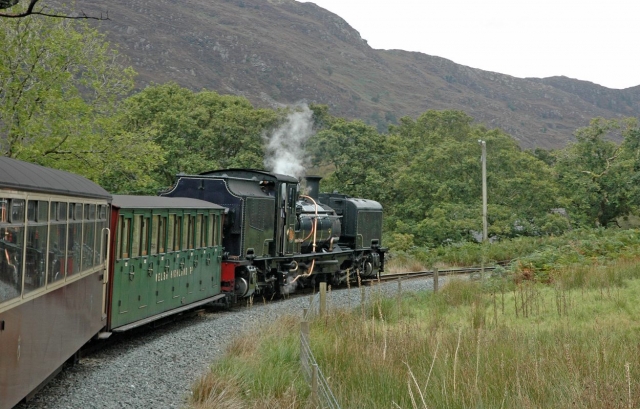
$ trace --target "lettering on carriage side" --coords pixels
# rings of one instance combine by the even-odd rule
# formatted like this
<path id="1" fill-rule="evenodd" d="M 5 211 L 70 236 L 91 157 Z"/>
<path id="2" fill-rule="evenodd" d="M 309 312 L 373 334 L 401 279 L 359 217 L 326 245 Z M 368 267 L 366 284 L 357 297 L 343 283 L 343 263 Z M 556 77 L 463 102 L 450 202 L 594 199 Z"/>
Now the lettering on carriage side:
<path id="1" fill-rule="evenodd" d="M 191 267 L 186 267 L 182 269 L 178 269 L 172 270 L 168 272 L 164 272 L 156 273 L 155 277 L 155 281 L 158 282 L 181 277 L 193 274 L 194 269 L 191 265 Z"/>

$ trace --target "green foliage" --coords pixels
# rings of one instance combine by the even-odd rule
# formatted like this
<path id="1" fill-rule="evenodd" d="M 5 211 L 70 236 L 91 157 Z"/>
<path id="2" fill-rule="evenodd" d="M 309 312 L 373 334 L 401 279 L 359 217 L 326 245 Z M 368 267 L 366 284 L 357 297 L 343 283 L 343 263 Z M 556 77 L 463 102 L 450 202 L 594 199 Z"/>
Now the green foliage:
<path id="1" fill-rule="evenodd" d="M 410 234 L 393 233 L 390 240 L 385 241 L 386 245 L 391 247 L 397 251 L 401 251 L 405 252 L 409 250 L 414 247 L 414 236 Z"/>
<path id="2" fill-rule="evenodd" d="M 264 159 L 262 135 L 265 130 L 275 125 L 279 119 L 279 115 L 275 111 L 264 109 L 254 109 L 248 101 L 242 97 L 220 95 L 215 92 L 205 90 L 195 93 L 174 83 L 150 86 L 141 92 L 127 99 L 123 111 L 125 127 L 129 132 L 149 135 L 155 142 L 163 147 L 167 160 L 156 180 L 159 186 L 167 186 L 173 183 L 176 174 L 181 173 L 191 174 L 220 168 L 235 167 L 262 168 Z"/>
<path id="3" fill-rule="evenodd" d="M 101 183 L 110 177 L 113 169 L 127 168 L 142 186 L 149 181 L 148 173 L 163 160 L 161 152 L 154 143 L 143 135 L 129 134 L 121 131 L 116 113 L 119 102 L 133 87 L 134 70 L 121 66 L 117 52 L 110 49 L 103 36 L 86 24 L 73 20 L 26 17 L 22 19 L 0 19 L 0 142 L 0 155 L 7 156 L 81 174 Z"/>
<path id="4" fill-rule="evenodd" d="M 335 170 L 322 181 L 323 190 L 328 191 L 336 190 L 355 197 L 363 197 L 384 202 L 388 199 L 386 184 L 393 162 L 394 148 L 387 143 L 385 136 L 378 133 L 375 128 L 365 124 L 361 121 L 350 121 L 340 118 L 329 119 L 325 117 L 321 120 L 325 127 L 318 132 L 315 137 L 307 142 L 307 150 L 312 158 L 312 164 L 316 166 L 328 166 Z M 318 111 L 314 111 L 316 118 L 318 118 Z"/>
<path id="5" fill-rule="evenodd" d="M 490 238 L 508 238 L 522 236 L 560 235 L 575 226 L 614 225 L 622 218 L 637 210 L 640 199 L 640 133 L 636 119 L 614 120 L 595 119 L 590 126 L 576 131 L 577 143 L 557 152 L 538 149 L 532 152 L 521 152 L 514 139 L 498 130 L 490 130 L 472 123 L 472 118 L 460 111 L 427 111 L 416 119 L 405 117 L 389 128 L 389 135 L 380 135 L 376 129 L 360 122 L 331 117 L 325 107 L 315 107 L 314 117 L 320 133 L 307 144 L 315 166 L 330 171 L 323 181 L 323 190 L 335 190 L 357 197 L 365 197 L 380 201 L 385 207 L 385 228 L 391 233 L 388 245 L 398 250 L 407 251 L 410 246 L 434 246 L 474 240 L 482 228 L 481 211 L 481 169 L 479 140 L 486 141 L 487 150 L 488 220 Z M 624 143 L 617 144 L 606 139 L 615 131 L 623 135 Z"/>
<path id="6" fill-rule="evenodd" d="M 558 153 L 557 166 L 558 179 L 564 195 L 570 199 L 570 209 L 576 225 L 605 226 L 615 225 L 619 217 L 624 216 L 637 209 L 640 197 L 639 185 L 640 177 L 640 132 L 636 119 L 612 120 L 596 118 L 586 127 L 577 130 L 575 134 L 577 142 Z M 623 143 L 618 144 L 606 138 L 619 131 L 624 138 Z"/>
<path id="7" fill-rule="evenodd" d="M 560 204 L 558 198 L 558 188 L 555 184 L 551 168 L 538 159 L 520 150 L 513 139 L 500 131 L 472 125 L 472 118 L 459 111 L 428 111 L 416 120 L 401 118 L 400 125 L 391 128 L 391 139 L 398 150 L 395 175 L 390 183 L 394 204 L 388 217 L 388 225 L 395 231 L 414 235 L 419 245 L 434 245 L 474 239 L 472 233 L 482 230 L 481 211 L 481 169 L 479 140 L 486 140 L 488 161 L 487 168 L 487 179 L 489 195 L 489 231 L 491 236 L 507 237 L 541 234 L 543 225 L 549 231 L 562 231 L 562 223 L 550 224 L 549 211 Z"/>
<path id="8" fill-rule="evenodd" d="M 312 107 L 319 132 L 307 145 L 314 166 L 330 171 L 323 181 L 323 191 L 335 190 L 357 197 L 364 197 L 380 201 L 385 207 L 385 228 L 392 234 L 389 244 L 403 250 L 407 249 L 407 237 L 412 237 L 411 245 L 430 246 L 474 240 L 474 233 L 482 230 L 481 207 L 481 169 L 479 140 L 486 140 L 488 161 L 489 221 L 489 235 L 495 237 L 510 237 L 549 234 L 561 234 L 570 227 L 568 220 L 551 210 L 564 207 L 567 202 L 561 195 L 551 160 L 540 151 L 535 155 L 521 151 L 513 139 L 499 130 L 491 130 L 472 124 L 472 118 L 460 111 L 427 111 L 415 120 L 407 117 L 401 118 L 397 125 L 389 127 L 389 135 L 382 135 L 376 129 L 361 122 L 330 117 L 325 106 Z"/>

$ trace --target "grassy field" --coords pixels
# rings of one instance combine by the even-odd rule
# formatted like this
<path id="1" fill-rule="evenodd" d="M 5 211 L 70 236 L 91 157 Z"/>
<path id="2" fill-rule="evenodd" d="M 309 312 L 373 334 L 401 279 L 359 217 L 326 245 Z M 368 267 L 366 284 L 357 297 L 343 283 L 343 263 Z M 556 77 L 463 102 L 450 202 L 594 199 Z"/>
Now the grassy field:
<path id="1" fill-rule="evenodd" d="M 593 236 L 566 237 L 521 255 L 511 268 L 479 281 L 453 281 L 436 294 L 429 292 L 406 294 L 400 299 L 374 298 L 374 302 L 351 311 L 334 311 L 311 322 L 311 347 L 342 408 L 635 408 L 640 406 L 640 274 L 637 232 L 604 233 L 596 231 Z M 213 365 L 212 371 L 194 384 L 192 408 L 309 408 L 309 388 L 299 370 L 299 317 L 283 317 L 279 322 L 237 339 L 229 348 L 225 357 Z"/>

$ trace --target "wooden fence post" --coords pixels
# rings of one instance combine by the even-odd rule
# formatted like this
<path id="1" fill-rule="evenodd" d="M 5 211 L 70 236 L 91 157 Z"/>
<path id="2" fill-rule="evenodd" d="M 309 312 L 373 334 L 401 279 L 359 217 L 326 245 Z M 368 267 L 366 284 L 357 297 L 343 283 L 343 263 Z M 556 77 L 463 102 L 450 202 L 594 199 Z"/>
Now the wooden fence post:
<path id="1" fill-rule="evenodd" d="M 434 267 L 433 270 L 433 290 L 434 292 L 438 292 L 439 286 L 439 272 L 437 267 Z"/>
<path id="2" fill-rule="evenodd" d="M 397 301 L 396 299 L 397 305 L 398 314 L 400 317 L 401 311 L 401 307 L 402 287 L 402 278 L 399 277 L 397 281 L 398 283 L 398 288 L 397 297 Z"/>
<path id="3" fill-rule="evenodd" d="M 320 285 L 320 316 L 324 316 L 326 312 L 326 298 L 327 286 L 326 282 L 321 282 Z"/>

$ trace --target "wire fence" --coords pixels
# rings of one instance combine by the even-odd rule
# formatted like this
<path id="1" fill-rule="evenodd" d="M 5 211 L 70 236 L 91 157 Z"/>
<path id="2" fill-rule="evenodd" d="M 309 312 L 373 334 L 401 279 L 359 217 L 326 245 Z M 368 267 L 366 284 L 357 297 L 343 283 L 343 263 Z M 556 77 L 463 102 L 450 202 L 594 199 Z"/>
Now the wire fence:
<path id="1" fill-rule="evenodd" d="M 342 409 L 339 404 L 324 375 L 318 365 L 309 343 L 309 320 L 316 316 L 324 314 L 327 308 L 327 292 L 326 283 L 320 283 L 320 292 L 313 295 L 310 300 L 309 307 L 304 309 L 303 314 L 303 319 L 301 323 L 300 340 L 300 346 L 301 368 L 304 376 L 311 388 L 311 395 L 312 401 L 316 408 L 327 409 Z M 361 289 L 361 304 L 365 302 L 365 295 L 364 286 Z"/>
<path id="2" fill-rule="evenodd" d="M 310 299 L 309 308 L 304 308 L 300 334 L 300 346 L 301 368 L 307 382 L 310 384 L 312 401 L 316 408 L 340 409 L 341 408 L 323 373 L 319 367 L 310 347 L 309 338 L 309 321 L 315 316 L 321 316 L 327 312 L 327 287 L 326 283 L 320 283 L 320 291 L 314 294 Z M 433 284 L 433 291 L 438 293 L 439 287 L 439 280 L 443 279 L 438 269 L 434 267 L 431 279 Z M 365 285 L 359 285 L 358 289 L 360 293 L 360 306 L 363 308 L 367 301 L 367 295 L 371 295 Z M 397 279 L 397 295 L 399 303 L 402 293 L 402 276 Z M 445 273 L 444 278 L 446 282 L 447 277 Z"/>
<path id="3" fill-rule="evenodd" d="M 319 367 L 311 349 L 309 343 L 309 321 L 303 321 L 301 325 L 300 339 L 301 343 L 300 347 L 301 365 L 302 371 L 307 381 L 311 386 L 311 395 L 313 404 L 318 408 L 327 409 L 341 409 L 341 408 L 326 379 Z"/>

